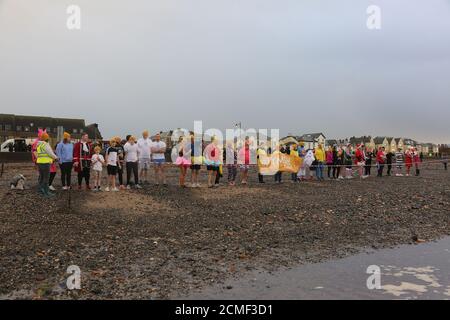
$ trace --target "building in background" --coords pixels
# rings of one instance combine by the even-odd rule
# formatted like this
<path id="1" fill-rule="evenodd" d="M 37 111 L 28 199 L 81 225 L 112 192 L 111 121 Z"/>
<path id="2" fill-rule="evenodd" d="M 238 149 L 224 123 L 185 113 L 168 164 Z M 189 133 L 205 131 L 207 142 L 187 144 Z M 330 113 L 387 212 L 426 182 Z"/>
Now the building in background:
<path id="1" fill-rule="evenodd" d="M 98 124 L 92 124 L 86 125 L 85 120 L 81 119 L 55 118 L 51 117 L 31 116 L 7 114 L 0 114 L 0 143 L 10 139 L 15 139 L 19 138 L 24 139 L 29 139 L 36 138 L 39 129 L 44 129 L 51 135 L 52 142 L 56 142 L 58 131 L 58 127 L 62 127 L 64 131 L 66 131 L 70 133 L 73 139 L 80 139 L 83 133 L 88 133 L 90 138 L 93 140 L 102 140 L 102 136 L 98 128 Z"/>
<path id="2" fill-rule="evenodd" d="M 381 137 L 379 136 L 374 138 L 374 142 L 376 149 L 383 147 L 388 151 L 390 150 L 390 142 L 389 142 L 391 138 L 385 137 Z"/>
<path id="3" fill-rule="evenodd" d="M 308 133 L 310 134 L 305 134 L 297 138 L 300 143 L 303 143 L 305 148 L 308 149 L 312 149 L 317 148 L 320 143 L 324 146 L 326 145 L 326 136 L 322 133 Z"/>
<path id="4" fill-rule="evenodd" d="M 362 136 L 360 137 L 352 137 L 349 139 L 349 143 L 354 147 L 355 147 L 358 145 L 363 145 L 367 148 L 369 149 L 373 149 L 375 148 L 375 144 L 374 139 L 370 136 Z"/>

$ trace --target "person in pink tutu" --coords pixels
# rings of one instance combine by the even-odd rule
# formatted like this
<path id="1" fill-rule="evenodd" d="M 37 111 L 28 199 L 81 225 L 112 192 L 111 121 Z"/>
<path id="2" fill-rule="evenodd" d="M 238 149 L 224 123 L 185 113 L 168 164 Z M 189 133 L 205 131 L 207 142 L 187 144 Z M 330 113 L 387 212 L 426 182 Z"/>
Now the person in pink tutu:
<path id="1" fill-rule="evenodd" d="M 186 137 L 182 137 L 181 136 L 180 141 L 176 147 L 176 150 L 178 153 L 175 163 L 180 169 L 179 183 L 179 187 L 186 188 L 185 180 L 186 178 L 187 170 L 191 165 L 191 151 L 187 142 L 186 143 L 187 139 Z"/>

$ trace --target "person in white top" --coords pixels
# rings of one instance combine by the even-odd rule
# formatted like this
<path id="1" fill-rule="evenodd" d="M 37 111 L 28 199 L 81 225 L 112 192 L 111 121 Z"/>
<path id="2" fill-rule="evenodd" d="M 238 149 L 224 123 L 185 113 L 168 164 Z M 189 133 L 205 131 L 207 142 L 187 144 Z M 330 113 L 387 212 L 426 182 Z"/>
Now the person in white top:
<path id="1" fill-rule="evenodd" d="M 144 183 L 148 183 L 148 171 L 150 167 L 151 159 L 151 149 L 152 141 L 149 137 L 149 133 L 146 129 L 142 134 L 142 138 L 141 138 L 137 141 L 137 145 L 139 150 L 138 156 L 139 154 L 139 161 L 140 181 Z"/>
<path id="2" fill-rule="evenodd" d="M 151 145 L 151 150 L 153 161 L 155 165 L 155 172 L 156 184 L 162 183 L 162 184 L 166 185 L 165 172 L 164 163 L 165 165 L 165 158 L 166 146 L 165 142 L 161 141 L 161 137 L 159 132 L 155 136 L 154 140 Z"/>
<path id="3" fill-rule="evenodd" d="M 135 188 L 140 189 L 138 174 L 138 157 L 139 149 L 136 143 L 136 139 L 134 136 L 130 136 L 127 143 L 124 145 L 125 159 L 126 163 L 127 179 L 127 189 L 131 188 L 130 182 L 131 174 L 133 172 Z"/>
<path id="4" fill-rule="evenodd" d="M 101 189 L 101 177 L 103 166 L 104 164 L 105 166 L 105 161 L 104 157 L 100 154 L 101 150 L 101 146 L 96 146 L 94 149 L 95 154 L 93 155 L 91 159 L 94 176 L 94 187 L 93 191 L 100 191 Z"/>

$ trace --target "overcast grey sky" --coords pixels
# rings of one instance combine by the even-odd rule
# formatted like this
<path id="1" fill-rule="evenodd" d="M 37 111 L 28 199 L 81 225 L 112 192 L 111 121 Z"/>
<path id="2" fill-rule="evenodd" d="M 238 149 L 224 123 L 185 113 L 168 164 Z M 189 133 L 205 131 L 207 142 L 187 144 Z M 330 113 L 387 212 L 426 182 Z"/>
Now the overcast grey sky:
<path id="1" fill-rule="evenodd" d="M 98 122 L 104 135 L 139 133 L 145 128 L 155 131 L 181 127 L 192 128 L 194 120 L 204 120 L 204 127 L 231 128 L 235 122 L 242 121 L 245 128 L 279 128 L 282 134 L 296 134 L 322 131 L 330 138 L 367 134 L 413 137 L 422 141 L 450 142 L 450 0 L 200 0 L 0 0 L 0 113 L 9 113 L 84 118 L 89 122 Z M 71 3 L 81 6 L 82 29 L 77 32 L 66 29 L 67 8 Z M 372 4 L 380 6 L 382 11 L 382 30 L 368 30 L 366 8 Z"/>

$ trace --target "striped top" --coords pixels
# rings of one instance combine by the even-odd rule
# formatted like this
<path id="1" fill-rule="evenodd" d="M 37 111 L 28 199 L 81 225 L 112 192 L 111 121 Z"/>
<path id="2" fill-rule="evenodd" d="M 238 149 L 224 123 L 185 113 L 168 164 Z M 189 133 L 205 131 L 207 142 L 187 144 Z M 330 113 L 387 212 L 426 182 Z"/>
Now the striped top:
<path id="1" fill-rule="evenodd" d="M 404 162 L 404 156 L 403 152 L 396 152 L 395 155 L 395 159 L 397 164 L 403 164 Z"/>

